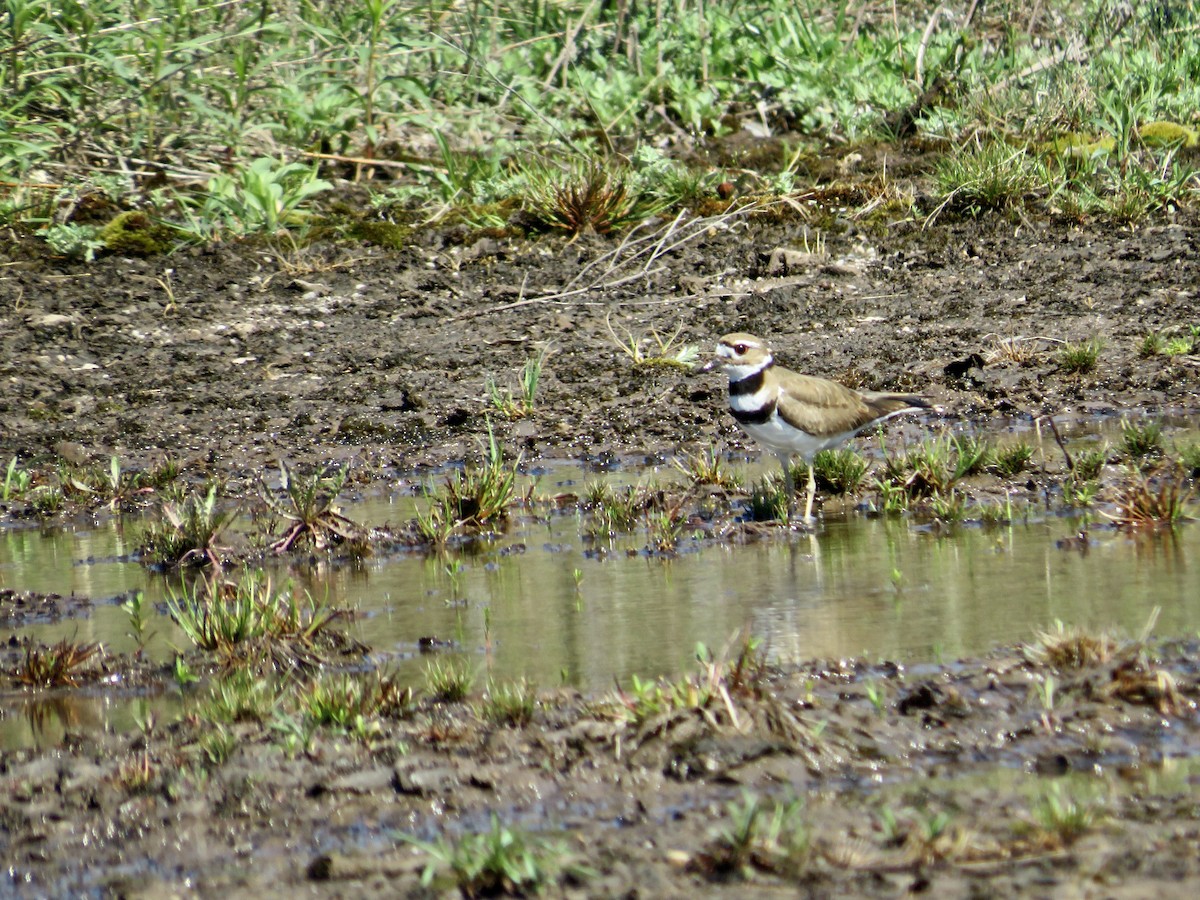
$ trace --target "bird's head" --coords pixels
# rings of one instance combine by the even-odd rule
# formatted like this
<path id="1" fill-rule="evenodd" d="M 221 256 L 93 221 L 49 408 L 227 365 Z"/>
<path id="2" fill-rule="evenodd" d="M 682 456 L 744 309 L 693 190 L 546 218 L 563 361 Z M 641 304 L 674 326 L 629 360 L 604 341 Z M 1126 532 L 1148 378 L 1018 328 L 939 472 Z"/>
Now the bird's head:
<path id="1" fill-rule="evenodd" d="M 773 361 L 769 348 L 762 340 L 746 333 L 731 333 L 720 338 L 716 344 L 715 355 L 707 365 L 706 370 L 720 366 L 735 380 L 753 373 L 769 366 Z"/>

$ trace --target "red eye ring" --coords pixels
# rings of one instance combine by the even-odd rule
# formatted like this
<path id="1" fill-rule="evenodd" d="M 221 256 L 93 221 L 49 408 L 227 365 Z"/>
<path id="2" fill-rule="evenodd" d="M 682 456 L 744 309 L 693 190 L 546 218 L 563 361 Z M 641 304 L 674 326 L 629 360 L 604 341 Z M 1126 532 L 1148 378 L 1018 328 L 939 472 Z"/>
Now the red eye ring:
<path id="1" fill-rule="evenodd" d="M 739 343 L 734 345 L 733 349 L 737 355 L 741 355 L 745 354 L 749 350 L 748 346 L 744 343 Z"/>

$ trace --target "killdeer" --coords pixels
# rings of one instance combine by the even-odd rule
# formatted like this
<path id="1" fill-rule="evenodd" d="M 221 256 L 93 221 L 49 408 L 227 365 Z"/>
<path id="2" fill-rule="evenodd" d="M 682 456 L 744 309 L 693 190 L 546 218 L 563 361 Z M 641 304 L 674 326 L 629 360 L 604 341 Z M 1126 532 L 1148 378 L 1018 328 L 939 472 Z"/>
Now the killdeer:
<path id="1" fill-rule="evenodd" d="M 789 466 L 791 455 L 799 453 L 809 469 L 804 522 L 811 523 L 815 481 L 813 460 L 818 452 L 842 445 L 861 430 L 899 414 L 931 408 L 931 404 L 917 396 L 887 393 L 859 392 L 835 382 L 800 374 L 777 365 L 766 343 L 747 333 L 731 333 L 718 340 L 714 365 L 720 365 L 729 376 L 729 405 L 731 414 L 746 432 L 775 454 L 783 467 L 789 507 L 795 489 Z"/>

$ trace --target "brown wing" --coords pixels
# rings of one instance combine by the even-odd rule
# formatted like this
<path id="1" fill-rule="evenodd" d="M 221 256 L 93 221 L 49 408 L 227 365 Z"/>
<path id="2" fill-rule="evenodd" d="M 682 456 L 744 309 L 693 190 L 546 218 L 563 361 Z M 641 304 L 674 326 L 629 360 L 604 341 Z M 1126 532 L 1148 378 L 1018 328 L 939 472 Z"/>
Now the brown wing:
<path id="1" fill-rule="evenodd" d="M 777 409 L 786 423 L 815 436 L 833 436 L 862 427 L 877 417 L 858 392 L 832 381 L 789 372 L 780 381 L 780 393 Z"/>
<path id="2" fill-rule="evenodd" d="M 786 377 L 781 378 L 778 411 L 785 422 L 814 436 L 833 436 L 859 430 L 873 422 L 906 410 L 929 407 L 927 403 L 918 397 L 903 395 L 875 393 L 865 395 L 835 382 L 787 371 Z"/>

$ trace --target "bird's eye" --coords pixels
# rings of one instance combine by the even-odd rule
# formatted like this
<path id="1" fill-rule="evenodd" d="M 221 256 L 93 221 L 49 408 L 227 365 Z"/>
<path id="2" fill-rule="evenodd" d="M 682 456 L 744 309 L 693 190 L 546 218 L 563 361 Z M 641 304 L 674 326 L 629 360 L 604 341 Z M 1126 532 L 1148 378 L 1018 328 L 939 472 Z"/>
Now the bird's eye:
<path id="1" fill-rule="evenodd" d="M 734 345 L 733 349 L 737 355 L 744 355 L 748 350 L 748 346 L 744 343 L 739 343 Z"/>

